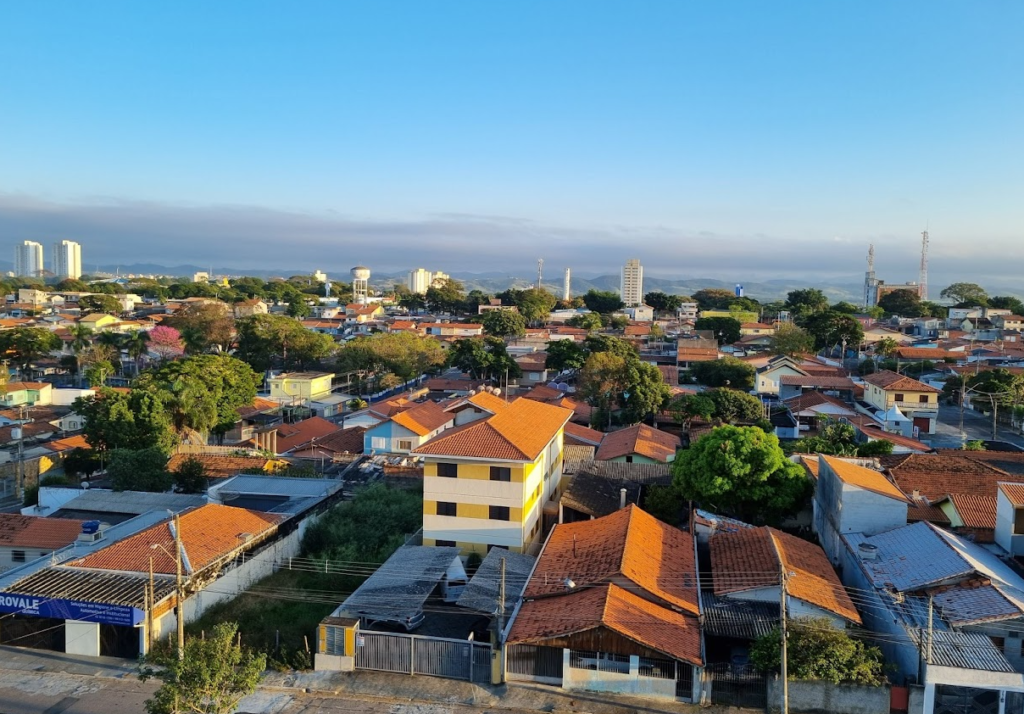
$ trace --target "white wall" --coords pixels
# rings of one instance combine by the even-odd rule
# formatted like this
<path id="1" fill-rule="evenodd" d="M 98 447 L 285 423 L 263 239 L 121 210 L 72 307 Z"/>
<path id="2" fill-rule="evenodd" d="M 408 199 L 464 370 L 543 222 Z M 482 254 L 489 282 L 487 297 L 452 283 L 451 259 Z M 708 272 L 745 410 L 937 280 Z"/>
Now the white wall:
<path id="1" fill-rule="evenodd" d="M 845 629 L 848 621 L 834 613 L 789 595 L 787 599 L 787 609 L 788 617 L 793 618 L 803 617 L 828 618 L 838 628 Z M 778 586 L 772 587 L 759 588 L 728 594 L 729 599 L 739 600 L 765 602 L 776 604 L 780 603 L 780 591 Z"/>
<path id="2" fill-rule="evenodd" d="M 65 653 L 97 657 L 100 656 L 100 624 L 93 622 L 87 622 L 71 620 L 65 620 Z"/>
<path id="3" fill-rule="evenodd" d="M 563 652 L 563 678 L 562 685 L 563 689 L 625 694 L 648 697 L 665 698 L 675 700 L 675 680 L 639 676 L 639 656 L 630 656 L 629 673 L 611 672 L 586 669 L 577 669 L 570 666 L 570 650 L 566 649 Z"/>
<path id="4" fill-rule="evenodd" d="M 57 406 L 71 406 L 76 399 L 95 395 L 95 390 L 91 389 L 55 388 L 51 392 L 51 404 Z"/>

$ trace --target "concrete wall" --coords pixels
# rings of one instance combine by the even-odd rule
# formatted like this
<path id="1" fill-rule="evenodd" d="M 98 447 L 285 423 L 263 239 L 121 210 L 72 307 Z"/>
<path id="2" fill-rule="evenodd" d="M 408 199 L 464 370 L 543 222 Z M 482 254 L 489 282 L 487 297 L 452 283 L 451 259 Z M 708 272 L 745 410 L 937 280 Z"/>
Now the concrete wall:
<path id="1" fill-rule="evenodd" d="M 836 685 L 821 681 L 790 681 L 788 686 L 789 708 L 791 712 L 861 714 L 890 714 L 890 687 L 876 687 L 845 685 Z M 777 679 L 768 681 L 768 707 L 770 711 L 780 711 L 782 702 L 782 682 Z"/>
<path id="2" fill-rule="evenodd" d="M 847 622 L 840 616 L 790 595 L 787 599 L 787 611 L 790 618 L 809 617 L 817 618 L 821 617 L 828 618 L 836 628 L 845 629 Z M 780 601 L 780 588 L 776 586 L 748 590 L 729 594 L 730 599 L 773 603 L 777 605 Z"/>
<path id="3" fill-rule="evenodd" d="M 567 648 L 564 652 L 562 688 L 572 690 L 625 694 L 648 697 L 675 699 L 675 680 L 639 676 L 639 656 L 630 656 L 629 673 L 613 672 L 574 668 L 570 666 L 570 652 Z"/>
<path id="4" fill-rule="evenodd" d="M 65 652 L 70 654 L 100 657 L 100 627 L 98 623 L 69 620 L 65 620 Z"/>

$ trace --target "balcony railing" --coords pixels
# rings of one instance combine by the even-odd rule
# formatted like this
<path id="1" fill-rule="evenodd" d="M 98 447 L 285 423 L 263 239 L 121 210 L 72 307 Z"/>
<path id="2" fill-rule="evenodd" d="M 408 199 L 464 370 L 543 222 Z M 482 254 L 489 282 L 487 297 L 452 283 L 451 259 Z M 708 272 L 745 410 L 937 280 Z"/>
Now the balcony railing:
<path id="1" fill-rule="evenodd" d="M 889 403 L 889 404 L 894 404 L 902 411 L 910 410 L 915 411 L 938 411 L 938 402 L 897 401 Z"/>

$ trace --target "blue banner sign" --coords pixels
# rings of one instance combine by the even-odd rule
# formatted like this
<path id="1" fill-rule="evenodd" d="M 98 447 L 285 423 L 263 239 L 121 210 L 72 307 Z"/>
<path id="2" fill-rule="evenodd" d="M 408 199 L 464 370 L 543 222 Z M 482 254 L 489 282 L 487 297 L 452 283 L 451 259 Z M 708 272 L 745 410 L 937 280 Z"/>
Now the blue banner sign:
<path id="1" fill-rule="evenodd" d="M 0 593 L 0 612 L 59 619 L 92 622 L 133 627 L 141 624 L 144 618 L 144 612 L 140 609 L 128 606 L 72 600 L 37 597 L 28 595 Z"/>

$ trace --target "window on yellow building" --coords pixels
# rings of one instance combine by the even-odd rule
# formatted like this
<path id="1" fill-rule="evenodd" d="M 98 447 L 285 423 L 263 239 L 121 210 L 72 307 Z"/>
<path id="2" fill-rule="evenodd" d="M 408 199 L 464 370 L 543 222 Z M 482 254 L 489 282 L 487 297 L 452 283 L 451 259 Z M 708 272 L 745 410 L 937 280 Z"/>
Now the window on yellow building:
<path id="1" fill-rule="evenodd" d="M 507 467 L 502 467 L 490 466 L 490 481 L 498 481 L 511 482 L 511 468 Z"/>
<path id="2" fill-rule="evenodd" d="M 510 509 L 506 506 L 489 506 L 489 520 L 510 521 Z"/>
<path id="3" fill-rule="evenodd" d="M 458 477 L 458 465 L 453 463 L 446 463 L 442 462 L 437 464 L 437 474 L 439 477 L 456 478 Z"/>
<path id="4" fill-rule="evenodd" d="M 436 507 L 436 515 L 443 516 L 457 516 L 457 504 L 452 502 L 437 502 Z"/>

